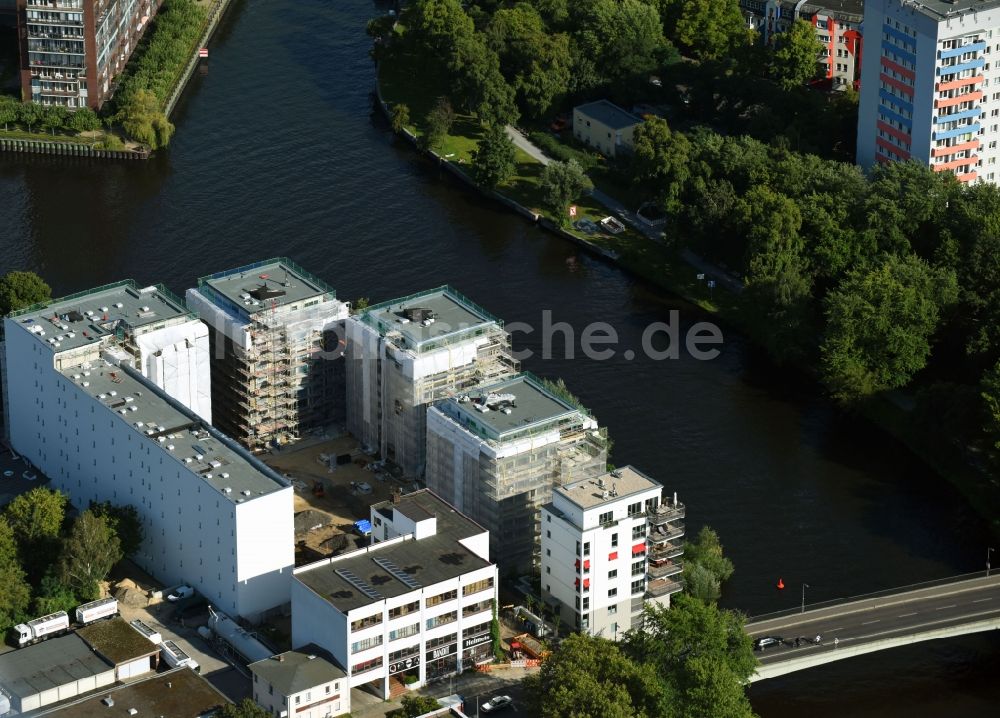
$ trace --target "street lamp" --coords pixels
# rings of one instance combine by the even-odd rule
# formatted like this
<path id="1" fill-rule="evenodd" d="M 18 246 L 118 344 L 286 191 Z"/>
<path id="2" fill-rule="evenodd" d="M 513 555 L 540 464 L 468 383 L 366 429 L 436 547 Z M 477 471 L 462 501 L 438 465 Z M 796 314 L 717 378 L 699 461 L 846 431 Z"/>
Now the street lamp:
<path id="1" fill-rule="evenodd" d="M 991 568 L 991 554 L 996 549 L 989 547 L 987 551 L 986 572 L 986 577 L 989 577 Z"/>
<path id="2" fill-rule="evenodd" d="M 802 585 L 802 595 L 801 608 L 801 612 L 804 613 L 805 607 L 805 589 L 810 587 L 808 584 L 804 583 Z"/>

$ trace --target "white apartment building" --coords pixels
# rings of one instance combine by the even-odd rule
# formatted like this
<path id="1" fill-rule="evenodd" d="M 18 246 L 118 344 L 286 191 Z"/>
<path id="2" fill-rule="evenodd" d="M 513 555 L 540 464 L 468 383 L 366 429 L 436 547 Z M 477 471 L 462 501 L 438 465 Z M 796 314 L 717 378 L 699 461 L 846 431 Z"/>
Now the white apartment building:
<path id="1" fill-rule="evenodd" d="M 172 397 L 210 423 L 212 418 L 208 328 L 187 310 L 181 301 L 160 284 L 141 288 L 132 280 L 126 280 L 29 307 L 13 315 L 20 320 L 35 317 L 45 333 L 41 335 L 56 357 L 56 367 L 74 363 L 79 355 L 91 352 L 95 344 L 118 355 L 120 362 L 128 363 Z"/>
<path id="2" fill-rule="evenodd" d="M 347 395 L 347 428 L 362 444 L 398 466 L 407 477 L 422 477 L 425 467 L 426 429 L 426 408 L 432 402 L 516 373 L 517 364 L 511 355 L 510 338 L 501 321 L 449 287 L 441 287 L 371 307 L 346 321 Z"/>
<path id="3" fill-rule="evenodd" d="M 274 716 L 293 716 L 297 718 L 329 718 L 349 713 L 351 705 L 351 693 L 346 680 L 346 674 L 324 656 L 323 650 L 314 645 L 308 645 L 299 650 L 288 651 L 248 665 L 253 677 L 253 698 L 256 704 Z"/>
<path id="4" fill-rule="evenodd" d="M 435 404 L 427 413 L 427 486 L 490 531 L 491 554 L 506 573 L 529 571 L 537 564 L 540 506 L 551 500 L 554 487 L 583 478 L 596 477 L 605 471 L 607 459 L 607 432 L 585 411 L 556 396 L 538 379 L 526 373 Z"/>
<path id="5" fill-rule="evenodd" d="M 211 327 L 212 387 L 217 412 L 213 423 L 256 453 L 276 444 L 292 442 L 308 431 L 321 429 L 343 419 L 343 369 L 339 341 L 343 334 L 343 322 L 350 310 L 347 304 L 336 299 L 334 290 L 286 258 L 276 258 L 203 277 L 186 294 L 187 304 Z"/>
<path id="6" fill-rule="evenodd" d="M 292 644 L 298 647 L 312 642 L 329 652 L 335 661 L 346 669 L 349 688 L 371 683 L 386 698 L 404 692 L 407 679 L 418 687 L 436 679 L 475 668 L 476 664 L 492 660 L 490 629 L 497 592 L 497 568 L 489 559 L 489 538 L 486 530 L 426 489 L 372 506 L 373 545 L 295 569 L 292 585 Z"/>
<path id="7" fill-rule="evenodd" d="M 105 327 L 105 315 L 68 309 L 70 304 L 88 306 L 91 300 L 81 296 L 24 311 L 4 320 L 5 405 L 11 447 L 49 477 L 53 487 L 68 493 L 74 506 L 83 511 L 92 501 L 135 506 L 143 521 L 145 541 L 132 560 L 166 585 L 189 583 L 222 611 L 252 619 L 267 610 L 287 603 L 294 556 L 292 488 L 287 482 L 133 368 L 134 358 L 125 344 L 114 340 L 116 327 Z"/>
<path id="8" fill-rule="evenodd" d="M 664 501 L 660 484 L 629 465 L 594 479 L 586 479 L 555 488 L 551 502 L 542 508 L 541 581 L 543 600 L 558 611 L 565 622 L 583 632 L 617 640 L 629 629 L 640 625 L 642 609 L 647 601 L 669 606 L 671 595 L 683 589 L 681 582 L 685 507 L 675 499 Z"/>
<path id="9" fill-rule="evenodd" d="M 740 0 L 740 6 L 748 17 L 748 24 L 759 32 L 764 45 L 774 46 L 778 35 L 788 30 L 795 20 L 802 19 L 812 25 L 823 48 L 818 61 L 818 77 L 828 81 L 831 89 L 841 89 L 851 86 L 857 89 L 862 65 L 862 24 L 864 16 L 864 0 Z"/>
<path id="10" fill-rule="evenodd" d="M 995 0 L 923 0 L 914 3 L 895 0 L 867 0 L 865 10 L 867 57 L 863 67 L 857 142 L 857 163 L 868 168 L 879 162 L 916 160 L 938 171 L 952 171 L 961 182 L 983 181 L 998 182 L 999 177 L 997 140 L 1000 136 L 1000 67 L 992 57 L 1000 55 L 1000 3 Z"/>

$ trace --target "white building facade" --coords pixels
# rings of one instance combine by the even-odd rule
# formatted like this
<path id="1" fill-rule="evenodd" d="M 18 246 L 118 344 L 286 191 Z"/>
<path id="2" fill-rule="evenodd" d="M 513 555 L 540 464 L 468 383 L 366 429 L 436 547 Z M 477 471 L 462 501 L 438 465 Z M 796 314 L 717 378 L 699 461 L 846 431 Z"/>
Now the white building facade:
<path id="1" fill-rule="evenodd" d="M 541 581 L 543 600 L 559 612 L 566 624 L 586 633 L 617 641 L 629 629 L 640 625 L 642 608 L 649 600 L 669 607 L 670 595 L 683 589 L 680 582 L 684 509 L 676 500 L 663 502 L 662 485 L 629 466 L 597 478 L 575 482 L 555 489 L 551 502 L 542 508 Z"/>
<path id="2" fill-rule="evenodd" d="M 857 140 L 857 163 L 868 168 L 882 162 L 915 160 L 928 165 L 935 171 L 952 171 L 961 182 L 983 181 L 996 182 L 1000 179 L 997 142 L 1000 135 L 1000 68 L 992 58 L 1000 51 L 1000 1 L 958 0 L 954 3 L 935 0 L 913 3 L 896 0 L 867 0 L 865 8 L 866 60 L 863 68 Z"/>
<path id="3" fill-rule="evenodd" d="M 349 713 L 351 708 L 350 691 L 343 671 L 329 661 L 313 646 L 307 646 L 303 651 L 289 651 L 252 663 L 248 667 L 253 676 L 253 698 L 255 703 L 273 716 L 293 716 L 297 718 L 330 718 Z"/>
<path id="4" fill-rule="evenodd" d="M 287 482 L 133 368 L 132 355 L 115 337 L 84 319 L 51 319 L 51 307 L 28 310 L 4 320 L 5 406 L 11 447 L 50 478 L 53 486 L 67 493 L 74 506 L 83 511 L 92 501 L 135 506 L 142 520 L 146 540 L 132 560 L 166 585 L 189 583 L 222 611 L 252 619 L 270 609 L 287 604 L 294 551 L 292 488 Z"/>
<path id="5" fill-rule="evenodd" d="M 350 688 L 372 683 L 386 698 L 404 691 L 407 684 L 418 687 L 430 681 L 474 669 L 476 665 L 493 659 L 490 631 L 497 591 L 497 568 L 489 560 L 486 531 L 426 490 L 373 507 L 373 534 L 394 533 L 409 522 L 414 532 L 379 541 L 368 547 L 296 569 L 292 585 L 292 645 L 314 643 L 330 653 L 336 662 L 346 668 Z"/>
<path id="6" fill-rule="evenodd" d="M 347 429 L 366 447 L 399 466 L 407 477 L 421 477 L 425 471 L 426 411 L 432 402 L 513 374 L 518 365 L 511 355 L 509 334 L 504 331 L 502 322 L 450 287 L 442 287 L 370 307 L 346 321 L 346 343 Z"/>

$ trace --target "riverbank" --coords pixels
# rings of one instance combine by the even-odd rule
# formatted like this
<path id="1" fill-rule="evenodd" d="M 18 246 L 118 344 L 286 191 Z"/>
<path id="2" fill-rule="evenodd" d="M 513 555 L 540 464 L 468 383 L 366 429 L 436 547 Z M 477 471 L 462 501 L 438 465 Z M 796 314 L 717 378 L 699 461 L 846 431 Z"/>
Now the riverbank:
<path id="1" fill-rule="evenodd" d="M 581 232 L 564 228 L 541 208 L 537 181 L 543 164 L 519 147 L 517 151 L 517 176 L 497 190 L 482 188 L 466 170 L 477 144 L 479 129 L 471 117 L 459 116 L 452 130 L 456 135 L 446 135 L 438 152 L 421 147 L 418 127 L 411 125 L 399 133 L 420 152 L 467 185 L 503 204 L 527 219 L 649 282 L 731 323 L 756 343 L 761 343 L 741 317 L 737 293 L 721 281 L 713 291 L 699 275 L 704 276 L 703 265 L 695 269 L 670 242 L 657 243 L 630 228 L 618 235 L 588 236 Z M 941 438 L 916 430 L 913 412 L 888 396 L 878 396 L 856 408 L 857 413 L 897 440 L 937 474 L 954 485 L 970 504 L 988 523 L 995 536 L 1000 537 L 1000 484 L 966 460 L 958 458 L 954 447 L 948 446 Z M 406 103 L 415 116 L 433 100 L 418 95 L 427 89 L 409 81 L 407 74 L 383 61 L 376 68 L 376 97 L 381 111 L 390 122 L 393 104 Z M 578 218 L 596 221 L 615 212 L 589 195 L 578 203 Z M 814 367 L 798 367 L 815 380 L 816 375 Z"/>

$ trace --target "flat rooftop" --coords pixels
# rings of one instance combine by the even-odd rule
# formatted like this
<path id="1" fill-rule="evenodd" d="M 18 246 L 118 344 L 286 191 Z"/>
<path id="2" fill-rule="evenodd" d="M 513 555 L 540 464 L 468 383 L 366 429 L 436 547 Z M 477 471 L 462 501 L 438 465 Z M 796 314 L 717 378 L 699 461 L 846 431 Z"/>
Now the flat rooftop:
<path id="1" fill-rule="evenodd" d="M 948 18 L 971 12 L 980 12 L 993 9 L 1000 6 L 1000 0 L 957 0 L 953 3 L 945 0 L 917 0 L 906 5 L 937 20 Z"/>
<path id="2" fill-rule="evenodd" d="M 442 410 L 471 431 L 484 438 L 501 441 L 507 435 L 550 422 L 583 414 L 583 412 L 544 388 L 540 381 L 527 374 L 521 374 L 510 379 L 479 389 L 473 390 L 459 397 L 450 398 L 438 405 Z"/>
<path id="3" fill-rule="evenodd" d="M 389 500 L 371 505 L 371 509 L 390 522 L 394 521 L 394 514 L 398 512 L 415 523 L 436 516 L 436 534 L 448 536 L 452 540 L 457 541 L 484 533 L 486 529 L 466 515 L 460 512 L 429 489 L 422 489 L 415 492 L 401 496 L 397 501 Z"/>
<path id="4" fill-rule="evenodd" d="M 343 613 L 430 586 L 491 565 L 461 544 L 460 540 L 485 530 L 430 492 L 421 491 L 422 498 L 415 500 L 410 506 L 430 510 L 437 518 L 436 534 L 422 539 L 380 543 L 333 560 L 326 560 L 296 570 L 295 577 Z M 388 508 L 384 502 L 376 505 L 377 511 L 400 510 L 398 505 Z M 400 572 L 392 572 L 375 560 L 386 560 Z M 360 583 L 345 578 L 344 571 L 348 577 L 360 578 Z M 399 576 L 404 574 L 408 583 Z"/>
<path id="5" fill-rule="evenodd" d="M 383 337 L 392 332 L 398 332 L 404 339 L 408 348 L 434 348 L 422 346 L 431 340 L 478 328 L 485 330 L 488 325 L 501 323 L 498 319 L 450 287 L 444 286 L 380 304 L 369 308 L 362 316 L 362 320 L 377 330 Z M 425 319 L 434 320 L 428 324 Z"/>
<path id="6" fill-rule="evenodd" d="M 156 387 L 141 380 L 132 373 L 102 361 L 64 369 L 63 374 L 81 390 L 109 409 L 117 419 L 127 424 L 140 435 L 173 455 L 179 463 L 236 504 L 285 488 L 288 484 L 274 472 L 196 416 L 168 398 Z"/>
<path id="7" fill-rule="evenodd" d="M 30 307 L 11 314 L 24 330 L 31 331 L 54 352 L 69 351 L 98 341 L 121 330 L 136 331 L 150 326 L 176 322 L 178 318 L 192 317 L 183 302 L 160 285 L 139 288 L 132 279 L 120 282 Z"/>
<path id="8" fill-rule="evenodd" d="M 121 618 L 116 617 L 109 620 L 98 621 L 77 630 L 77 634 L 104 658 L 116 665 L 160 652 L 159 648 Z"/>
<path id="9" fill-rule="evenodd" d="M 198 279 L 198 286 L 209 300 L 244 315 L 249 315 L 274 307 L 279 307 L 326 295 L 335 296 L 334 290 L 322 281 L 304 270 L 287 258 L 276 258 L 217 273 Z"/>
<path id="10" fill-rule="evenodd" d="M 103 660 L 77 635 L 72 633 L 0 655 L 0 687 L 10 694 L 23 698 L 86 678 L 114 670 L 114 666 Z"/>
<path id="11" fill-rule="evenodd" d="M 184 718 L 208 715 L 214 710 L 230 702 L 203 678 L 189 668 L 182 667 L 154 675 L 136 682 L 106 688 L 93 694 L 88 698 L 50 709 L 38 715 L 55 715 L 70 718 L 109 718 L 113 716 L 129 716 L 129 709 L 135 709 L 138 717 Z M 115 703 L 111 708 L 103 702 L 109 696 Z"/>
<path id="12" fill-rule="evenodd" d="M 662 489 L 662 485 L 631 466 L 625 466 L 592 479 L 586 479 L 556 487 L 555 493 L 565 498 L 572 503 L 585 510 L 622 501 L 633 495 L 655 489 Z"/>
<path id="13" fill-rule="evenodd" d="M 600 100 L 575 107 L 575 110 L 613 129 L 621 129 L 641 123 L 642 119 L 607 100 Z"/>

